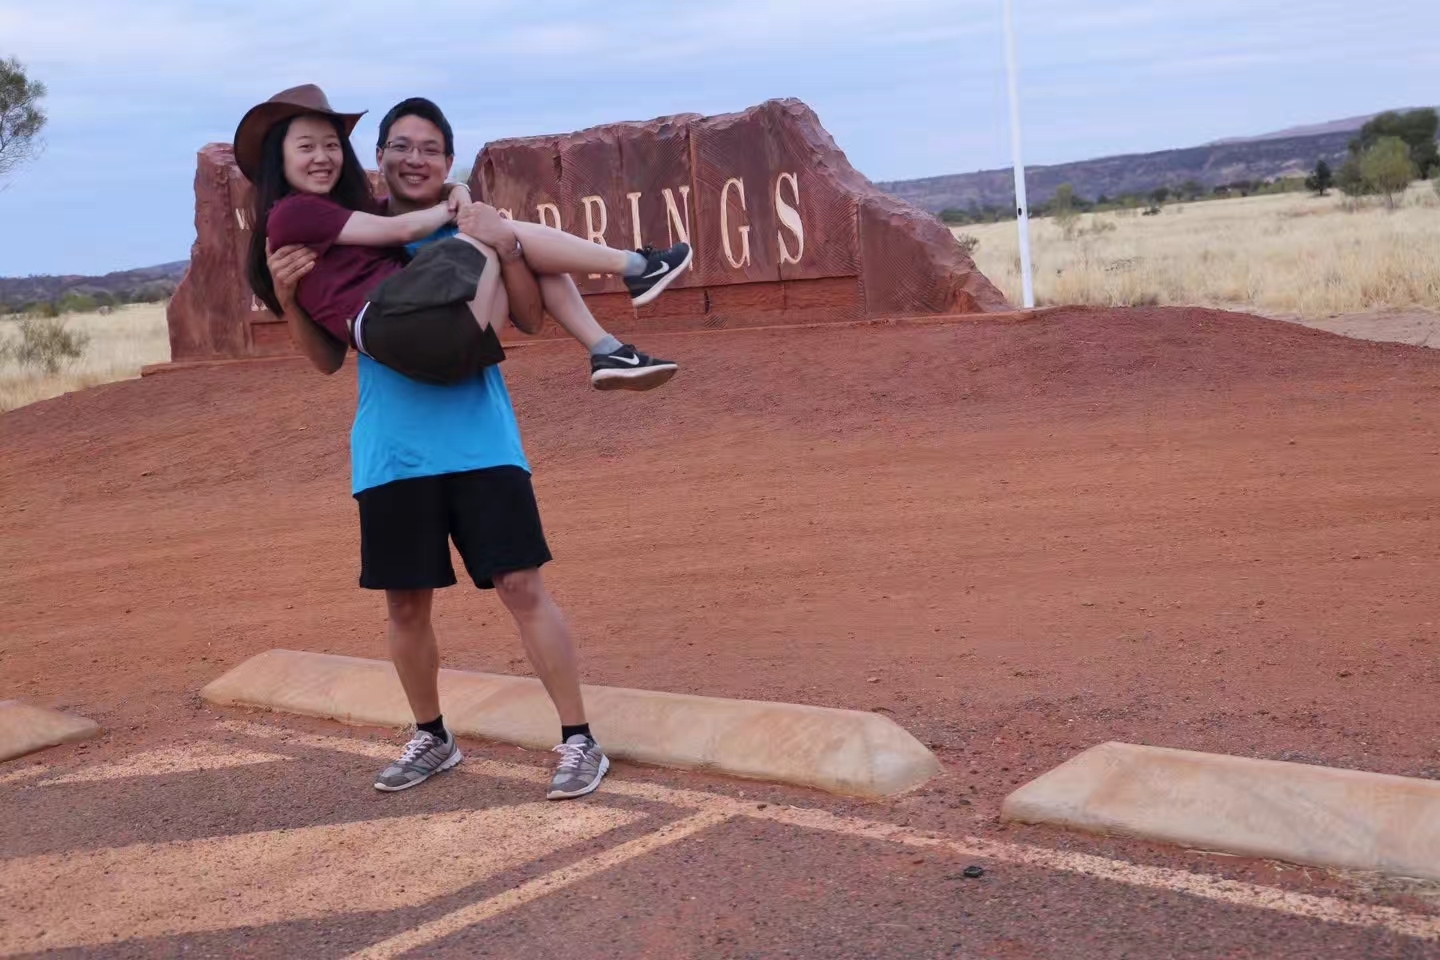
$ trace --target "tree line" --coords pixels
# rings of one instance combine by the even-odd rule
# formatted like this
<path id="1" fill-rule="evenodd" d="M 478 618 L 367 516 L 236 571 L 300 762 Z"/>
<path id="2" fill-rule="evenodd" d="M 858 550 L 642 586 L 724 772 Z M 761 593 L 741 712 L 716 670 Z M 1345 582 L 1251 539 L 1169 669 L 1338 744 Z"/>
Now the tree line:
<path id="1" fill-rule="evenodd" d="M 1050 199 L 1032 206 L 1030 215 L 1038 217 L 1132 209 L 1154 214 L 1168 202 L 1184 202 L 1305 191 L 1323 195 L 1336 188 L 1352 198 L 1380 195 L 1391 208 L 1415 179 L 1431 179 L 1440 173 L 1440 151 L 1437 147 L 1440 119 L 1435 108 L 1383 112 L 1366 123 L 1348 145 L 1348 156 L 1337 173 L 1326 160 L 1320 160 L 1310 176 L 1258 181 L 1242 180 L 1206 188 L 1196 180 L 1110 197 L 1103 194 L 1092 200 L 1075 193 L 1071 184 L 1062 184 Z M 963 225 L 1014 220 L 1015 207 L 972 203 L 966 207 L 942 209 L 939 217 L 948 224 Z"/>
<path id="2" fill-rule="evenodd" d="M 19 315 L 45 317 L 53 317 L 73 313 L 91 313 L 133 303 L 157 303 L 166 300 L 172 293 L 170 284 L 152 284 L 135 289 L 116 292 L 99 291 L 91 292 L 72 291 L 51 299 L 34 299 L 11 302 L 0 301 L 0 315 Z"/>
<path id="3" fill-rule="evenodd" d="M 1076 193 L 1071 184 L 1061 184 L 1049 200 L 1031 206 L 1031 217 L 1046 217 L 1070 211 L 1083 213 L 1137 210 L 1147 214 L 1157 213 L 1166 203 L 1198 201 L 1302 191 L 1307 188 L 1305 178 L 1295 177 L 1264 181 L 1240 180 L 1207 188 L 1196 180 L 1188 180 L 1176 186 L 1161 186 L 1145 192 L 1128 192 L 1112 197 L 1102 193 L 1093 200 Z M 998 222 L 1015 219 L 1015 208 L 990 205 L 982 206 L 972 202 L 967 208 L 945 208 L 939 215 L 944 223 L 956 225 Z"/>
<path id="4" fill-rule="evenodd" d="M 1322 159 L 1306 182 L 1307 189 L 1324 197 L 1332 187 L 1353 198 L 1375 195 L 1383 197 L 1387 207 L 1393 210 L 1399 197 L 1417 179 L 1431 180 L 1440 170 L 1440 150 L 1437 146 L 1437 137 L 1440 133 L 1440 116 L 1433 107 L 1402 112 L 1392 111 L 1380 114 L 1365 124 L 1349 145 L 1347 158 L 1337 174 Z"/>

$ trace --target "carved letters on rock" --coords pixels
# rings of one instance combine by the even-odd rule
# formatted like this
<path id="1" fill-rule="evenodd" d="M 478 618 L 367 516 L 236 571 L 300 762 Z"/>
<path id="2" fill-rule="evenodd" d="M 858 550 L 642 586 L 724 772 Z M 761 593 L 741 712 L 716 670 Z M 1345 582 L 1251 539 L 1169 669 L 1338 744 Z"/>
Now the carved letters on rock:
<path id="1" fill-rule="evenodd" d="M 481 150 L 472 169 L 471 192 L 517 219 L 558 224 L 571 233 L 614 247 L 663 246 L 684 238 L 695 248 L 695 266 L 668 294 L 635 316 L 618 280 L 596 277 L 576 278 L 599 320 L 616 329 L 672 329 L 1008 310 L 1003 295 L 981 275 L 944 226 L 928 214 L 878 190 L 850 165 L 811 109 L 797 100 L 774 100 L 740 113 L 709 117 L 686 114 L 640 123 L 609 124 L 567 135 L 496 141 Z"/>
<path id="2" fill-rule="evenodd" d="M 775 100 L 736 114 L 708 117 L 688 113 L 641 123 L 610 124 L 566 135 L 496 141 L 482 148 L 472 168 L 471 192 L 513 218 L 547 224 L 612 247 L 665 246 L 684 239 L 695 248 L 695 265 L 663 297 L 636 313 L 618 279 L 594 276 L 575 278 L 597 318 L 615 332 L 818 322 L 1006 310 L 1005 298 L 978 270 L 938 219 L 880 191 L 853 168 L 809 108 L 797 100 Z M 276 355 L 293 352 L 285 326 L 254 300 L 244 279 L 250 186 L 234 165 L 229 145 L 211 144 L 200 151 L 196 182 L 196 238 L 190 268 L 170 304 L 169 320 L 173 360 Z"/>

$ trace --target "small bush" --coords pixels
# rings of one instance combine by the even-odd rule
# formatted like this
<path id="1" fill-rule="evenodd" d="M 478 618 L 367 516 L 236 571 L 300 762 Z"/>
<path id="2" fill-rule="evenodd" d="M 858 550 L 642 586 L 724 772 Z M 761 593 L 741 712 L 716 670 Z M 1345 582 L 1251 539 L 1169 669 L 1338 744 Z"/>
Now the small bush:
<path id="1" fill-rule="evenodd" d="M 1317 162 L 1314 172 L 1305 178 L 1305 185 L 1306 189 L 1318 196 L 1323 197 L 1328 195 L 1328 191 L 1334 186 L 1335 180 L 1332 169 L 1326 161 L 1322 159 Z"/>
<path id="2" fill-rule="evenodd" d="M 979 238 L 967 233 L 963 233 L 956 236 L 956 241 L 967 256 L 973 256 L 980 243 Z"/>
<path id="3" fill-rule="evenodd" d="M 1072 184 L 1066 183 L 1059 186 L 1049 205 L 1051 214 L 1062 232 L 1063 237 L 1068 241 L 1075 239 L 1079 225 L 1079 214 Z"/>
<path id="4" fill-rule="evenodd" d="M 20 322 L 20 339 L 18 343 L 9 344 L 6 352 L 18 365 L 37 367 L 52 375 L 58 373 L 67 364 L 82 357 L 89 342 L 88 334 L 67 330 L 62 320 L 46 317 L 28 317 Z"/>
<path id="5" fill-rule="evenodd" d="M 1361 175 L 1371 191 L 1383 195 L 1386 209 L 1394 211 L 1397 197 L 1403 194 L 1417 174 L 1416 166 L 1411 159 L 1409 147 L 1399 137 L 1382 137 L 1360 155 L 1359 164 Z"/>
<path id="6" fill-rule="evenodd" d="M 61 313 L 87 313 L 94 312 L 100 305 L 96 298 L 87 294 L 72 292 L 64 295 L 56 302 L 57 310 Z"/>
<path id="7" fill-rule="evenodd" d="M 1335 179 L 1335 184 L 1347 198 L 1353 201 L 1372 192 L 1361 171 L 1358 157 L 1350 156 L 1342 166 Z"/>

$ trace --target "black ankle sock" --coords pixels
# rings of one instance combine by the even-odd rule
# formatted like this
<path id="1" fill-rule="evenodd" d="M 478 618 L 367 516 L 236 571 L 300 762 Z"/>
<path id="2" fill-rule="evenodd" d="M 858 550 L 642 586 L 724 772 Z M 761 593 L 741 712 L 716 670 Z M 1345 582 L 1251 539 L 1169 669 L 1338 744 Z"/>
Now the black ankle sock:
<path id="1" fill-rule="evenodd" d="M 588 723 L 576 725 L 562 725 L 561 743 L 567 742 L 573 736 L 579 734 L 583 735 L 593 741 Z"/>
<path id="2" fill-rule="evenodd" d="M 448 734 L 443 722 L 443 715 L 437 717 L 432 721 L 417 724 L 417 729 L 431 734 L 442 740 L 448 739 Z"/>

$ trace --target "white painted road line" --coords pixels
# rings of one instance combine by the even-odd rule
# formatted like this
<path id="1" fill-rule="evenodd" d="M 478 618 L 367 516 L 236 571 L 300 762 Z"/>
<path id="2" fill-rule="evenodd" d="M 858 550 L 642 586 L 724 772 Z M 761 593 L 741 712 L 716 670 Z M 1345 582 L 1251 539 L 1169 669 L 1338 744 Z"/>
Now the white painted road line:
<path id="1" fill-rule="evenodd" d="M 797 827 L 912 846 L 942 849 L 958 855 L 1074 874 L 1135 887 L 1175 892 L 1234 905 L 1350 926 L 1385 929 L 1404 936 L 1440 941 L 1440 917 L 1409 913 L 1394 908 L 1362 904 L 1331 897 L 1316 896 L 1189 871 L 1140 865 L 1113 859 L 969 837 L 951 838 L 929 835 L 893 824 L 838 816 L 820 809 L 785 806 L 759 809 L 755 803 L 700 791 L 680 790 L 638 782 L 608 779 L 595 799 L 610 793 L 719 814 L 777 822 Z M 311 747 L 374 756 L 393 752 L 393 748 L 355 739 L 301 734 L 265 724 L 225 721 L 220 726 L 232 732 Z M 458 769 L 469 773 L 541 783 L 549 779 L 545 771 L 535 767 L 471 758 Z"/>
<path id="2" fill-rule="evenodd" d="M 746 815 L 804 828 L 869 838 L 913 847 L 945 850 L 956 855 L 1071 873 L 1131 886 L 1176 892 L 1239 906 L 1285 913 L 1304 918 L 1351 926 L 1384 928 L 1406 936 L 1440 941 L 1440 917 L 1411 914 L 1393 908 L 1355 903 L 1329 897 L 1316 896 L 1175 869 L 1141 865 L 1090 855 L 968 837 L 955 839 L 927 835 L 895 825 L 838 817 L 821 810 L 782 807 L 750 812 Z"/>
<path id="3" fill-rule="evenodd" d="M 34 765 L 11 771 L 0 776 L 0 785 L 6 785 L 26 781 L 43 775 L 49 772 L 49 768 L 43 765 Z"/>
<path id="4" fill-rule="evenodd" d="M 189 746 L 166 748 L 136 754 L 118 761 L 82 768 L 74 772 L 43 780 L 38 786 L 82 783 L 148 776 L 157 776 L 215 770 L 263 763 L 293 761 L 293 757 L 287 755 L 264 753 L 229 747 L 211 742 L 203 742 Z"/>
<path id="5" fill-rule="evenodd" d="M 512 909 L 523 905 L 731 819 L 731 814 L 714 810 L 700 812 L 683 819 L 669 823 L 648 834 L 532 880 L 496 896 L 464 907 L 351 955 L 347 960 L 388 960 L 429 944 Z"/>
<path id="6" fill-rule="evenodd" d="M 0 861 L 0 955 L 228 929 L 419 905 L 644 818 L 645 814 L 594 804 L 560 805 L 543 800 L 515 806 L 390 818 L 95 850 L 72 850 Z"/>

